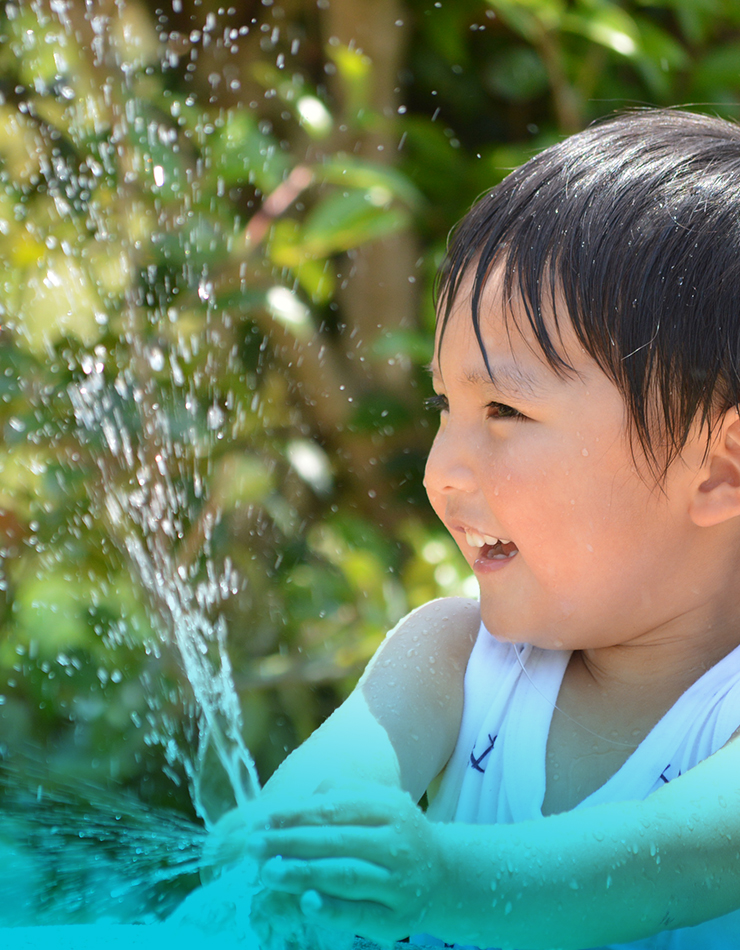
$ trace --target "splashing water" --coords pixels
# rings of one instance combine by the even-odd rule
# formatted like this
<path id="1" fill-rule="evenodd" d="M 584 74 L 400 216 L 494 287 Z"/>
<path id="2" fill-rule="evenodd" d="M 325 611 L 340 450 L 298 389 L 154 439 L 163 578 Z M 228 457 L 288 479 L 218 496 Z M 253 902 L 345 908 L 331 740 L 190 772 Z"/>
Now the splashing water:
<path id="1" fill-rule="evenodd" d="M 176 647 L 193 694 L 198 717 L 198 743 L 196 756 L 191 760 L 164 731 L 160 737 L 171 761 L 181 760 L 190 781 L 193 803 L 206 829 L 167 810 L 151 807 L 93 784 L 56 782 L 43 767 L 26 763 L 22 773 L 5 764 L 0 775 L 1 807 L 6 819 L 0 821 L 0 845 L 24 837 L 24 854 L 13 845 L 7 848 L 14 874 L 1 884 L 4 896 L 13 898 L 12 922 L 54 925 L 62 914 L 66 924 L 59 939 L 76 950 L 97 933 L 109 941 L 111 925 L 131 920 L 154 925 L 170 912 L 193 885 L 204 865 L 203 848 L 218 815 L 212 815 L 201 789 L 213 749 L 230 784 L 236 806 L 245 810 L 261 790 L 255 766 L 242 737 L 242 714 L 226 647 L 227 627 L 222 615 L 210 620 L 209 613 L 236 590 L 236 577 L 228 560 L 219 576 L 208 559 L 205 581 L 192 582 L 189 562 L 177 559 L 174 546 L 188 512 L 188 496 L 171 475 L 169 467 L 177 452 L 163 413 L 157 412 L 143 388 L 118 376 L 113 384 L 107 382 L 101 357 L 83 360 L 84 379 L 67 387 L 81 441 L 103 432 L 108 450 L 95 456 L 101 478 L 88 487 L 91 503 L 104 516 L 140 587 L 146 593 L 163 648 Z M 246 862 L 203 897 L 186 901 L 171 927 L 175 938 L 192 937 L 192 927 L 207 947 L 210 928 L 216 923 L 220 939 L 254 940 L 248 918 L 254 871 Z M 124 420 L 122 405 L 134 406 L 145 440 L 135 441 Z M 207 547 L 217 515 L 207 508 L 202 547 Z M 138 940 L 139 946 L 158 946 L 162 938 L 158 931 Z M 88 927 L 82 934 L 72 926 L 80 918 Z M 24 814 L 24 827 L 14 827 L 13 816 Z M 43 855 L 43 878 L 38 875 L 38 855 Z M 57 877 L 56 887 L 46 891 L 48 878 Z M 13 929 L 13 939 L 22 939 L 22 930 Z M 121 940 L 129 944 L 131 937 L 121 932 Z M 28 781 L 35 776 L 35 794 Z M 143 356 L 135 347 L 135 361 Z"/>
<path id="2" fill-rule="evenodd" d="M 221 616 L 213 623 L 204 611 L 236 587 L 228 562 L 221 577 L 211 577 L 195 586 L 188 581 L 188 565 L 176 561 L 171 548 L 180 530 L 180 518 L 189 501 L 171 478 L 168 466 L 175 450 L 165 427 L 164 416 L 153 409 L 144 393 L 119 379 L 114 389 L 106 384 L 102 362 L 89 364 L 85 381 L 68 389 L 78 426 L 89 432 L 104 432 L 109 452 L 98 457 L 103 493 L 102 504 L 120 543 L 125 549 L 139 581 L 158 609 L 162 636 L 171 638 L 177 646 L 201 716 L 197 760 L 184 762 L 191 780 L 195 807 L 208 826 L 212 822 L 200 790 L 208 748 L 212 745 L 231 785 L 237 806 L 246 806 L 259 792 L 259 782 L 253 760 L 243 741 L 241 711 L 226 647 L 226 624 Z M 149 431 L 146 445 L 136 450 L 122 417 L 116 410 L 118 402 L 130 398 L 145 416 Z M 117 483 L 116 467 L 135 474 L 138 485 L 134 490 Z M 218 666 L 214 668 L 211 659 L 214 647 Z M 206 523 L 206 541 L 212 525 Z"/>
<path id="3" fill-rule="evenodd" d="M 128 794 L 79 781 L 73 784 L 55 777 L 41 764 L 26 761 L 22 768 L 7 762 L 0 773 L 0 851 L 4 859 L 0 877 L 0 888 L 4 897 L 0 920 L 9 912 L 14 923 L 55 924 L 61 907 L 68 922 L 142 920 L 153 921 L 169 911 L 181 897 L 168 886 L 173 881 L 192 881 L 199 871 L 206 831 L 169 809 L 146 806 Z M 43 866 L 30 856 L 43 855 Z"/>

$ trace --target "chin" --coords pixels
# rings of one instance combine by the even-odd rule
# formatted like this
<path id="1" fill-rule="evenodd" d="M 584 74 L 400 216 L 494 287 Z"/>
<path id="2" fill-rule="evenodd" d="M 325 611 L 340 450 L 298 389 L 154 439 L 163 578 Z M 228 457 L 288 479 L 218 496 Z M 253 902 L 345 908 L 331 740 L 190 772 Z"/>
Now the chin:
<path id="1" fill-rule="evenodd" d="M 506 629 L 495 616 L 488 618 L 485 613 L 481 610 L 481 617 L 483 624 L 492 637 L 499 642 L 506 643 L 528 643 L 531 642 L 524 631 Z"/>
<path id="2" fill-rule="evenodd" d="M 553 634 L 550 630 L 544 631 L 540 630 L 524 629 L 520 627 L 508 628 L 497 618 L 494 610 L 489 618 L 482 609 L 481 616 L 484 626 L 495 640 L 502 643 L 521 644 L 529 644 L 544 650 L 557 650 L 572 649 L 571 645 L 565 643 L 563 638 Z"/>

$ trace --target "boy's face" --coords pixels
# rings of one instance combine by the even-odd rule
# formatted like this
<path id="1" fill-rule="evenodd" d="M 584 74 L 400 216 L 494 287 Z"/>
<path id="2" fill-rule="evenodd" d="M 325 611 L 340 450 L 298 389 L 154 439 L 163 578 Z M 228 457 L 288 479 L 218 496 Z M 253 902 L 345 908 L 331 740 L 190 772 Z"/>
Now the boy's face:
<path id="1" fill-rule="evenodd" d="M 507 334 L 495 276 L 491 278 L 481 309 L 481 328 L 495 382 L 490 379 L 472 327 L 465 288 L 460 292 L 433 367 L 435 389 L 442 398 L 440 427 L 427 464 L 425 483 L 431 504 L 462 550 L 480 583 L 482 620 L 497 639 L 534 643 L 545 648 L 585 649 L 611 646 L 660 631 L 669 635 L 675 618 L 685 616 L 701 601 L 703 578 L 707 578 L 707 544 L 688 514 L 692 489 L 696 486 L 703 448 L 700 438 L 669 471 L 664 492 L 636 468 L 627 434 L 625 404 L 616 387 L 581 347 L 569 326 L 563 327 L 563 352 L 578 373 L 562 379 L 546 364 L 526 324 L 526 317 L 516 308 Z M 494 546 L 494 538 L 511 543 Z"/>

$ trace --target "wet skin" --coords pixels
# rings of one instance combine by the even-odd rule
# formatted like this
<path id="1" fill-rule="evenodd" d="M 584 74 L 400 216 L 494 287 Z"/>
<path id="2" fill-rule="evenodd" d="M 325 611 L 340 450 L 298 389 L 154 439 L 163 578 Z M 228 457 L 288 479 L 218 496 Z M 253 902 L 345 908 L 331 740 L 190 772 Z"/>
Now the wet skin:
<path id="1" fill-rule="evenodd" d="M 497 639 L 532 643 L 541 647 L 582 650 L 597 670 L 603 663 L 627 676 L 661 660 L 664 675 L 685 666 L 709 666 L 738 643 L 738 597 L 727 549 L 737 552 L 737 526 L 697 524 L 696 501 L 710 475 L 702 461 L 705 439 L 698 431 L 679 460 L 671 466 L 662 492 L 644 464 L 638 470 L 627 432 L 624 400 L 616 387 L 578 343 L 566 320 L 563 329 L 563 354 L 576 371 L 561 379 L 544 361 L 530 332 L 517 329 L 525 323 L 519 308 L 514 307 L 515 326 L 507 333 L 494 277 L 484 298 L 482 330 L 494 380 L 490 378 L 472 326 L 464 293 L 454 309 L 433 367 L 434 384 L 443 404 L 439 430 L 427 464 L 425 484 L 432 505 L 457 542 L 480 582 L 482 620 Z M 466 540 L 465 528 L 513 541 L 518 551 L 514 557 L 492 563 Z M 709 659 L 706 631 L 713 631 Z"/>

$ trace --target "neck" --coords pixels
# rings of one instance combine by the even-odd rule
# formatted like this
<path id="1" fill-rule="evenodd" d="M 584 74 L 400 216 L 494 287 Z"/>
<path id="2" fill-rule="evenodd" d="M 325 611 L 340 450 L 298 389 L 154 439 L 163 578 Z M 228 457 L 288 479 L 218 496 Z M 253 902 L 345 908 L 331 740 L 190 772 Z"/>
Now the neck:
<path id="1" fill-rule="evenodd" d="M 657 629 L 616 645 L 579 651 L 580 660 L 596 686 L 603 690 L 647 690 L 670 694 L 683 691 L 740 644 L 740 613 L 710 612 L 699 610 L 672 619 Z"/>

